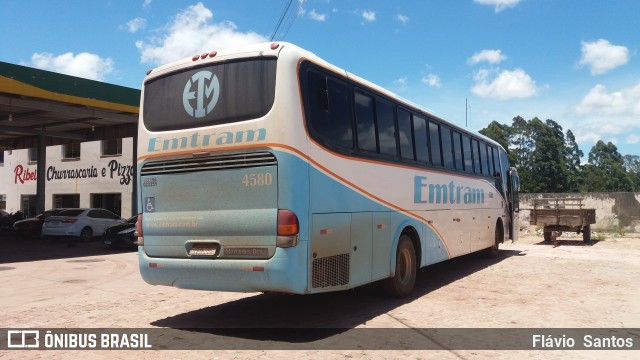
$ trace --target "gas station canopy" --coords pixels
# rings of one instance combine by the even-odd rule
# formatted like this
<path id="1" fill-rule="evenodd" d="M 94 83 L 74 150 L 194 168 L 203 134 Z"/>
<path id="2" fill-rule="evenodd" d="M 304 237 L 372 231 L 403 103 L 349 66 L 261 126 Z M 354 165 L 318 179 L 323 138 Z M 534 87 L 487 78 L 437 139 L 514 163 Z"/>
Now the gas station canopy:
<path id="1" fill-rule="evenodd" d="M 38 148 L 37 174 L 44 174 L 46 166 L 46 146 L 130 137 L 134 138 L 134 145 L 132 163 L 136 162 L 137 127 L 140 97 L 140 90 L 12 64 L 0 62 L 0 151 L 33 148 Z M 45 176 L 37 176 L 37 198 L 36 213 L 44 212 Z M 135 211 L 135 196 L 132 197 L 132 207 Z"/>
<path id="2" fill-rule="evenodd" d="M 135 136 L 137 127 L 140 97 L 140 90 L 12 64 L 0 62 L 0 150 L 34 148 L 42 145 L 46 146 Z"/>

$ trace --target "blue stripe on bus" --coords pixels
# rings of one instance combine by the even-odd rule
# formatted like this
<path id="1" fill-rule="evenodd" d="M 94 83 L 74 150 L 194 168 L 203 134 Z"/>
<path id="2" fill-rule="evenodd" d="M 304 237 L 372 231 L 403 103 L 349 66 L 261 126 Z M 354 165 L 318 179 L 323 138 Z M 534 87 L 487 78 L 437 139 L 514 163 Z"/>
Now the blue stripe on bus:
<path id="1" fill-rule="evenodd" d="M 413 227 L 421 238 L 422 256 L 421 264 L 426 265 L 446 260 L 450 258 L 442 239 L 430 225 L 418 219 L 418 217 L 426 218 L 428 212 L 422 211 L 414 217 L 398 211 L 367 196 L 348 184 L 338 181 L 326 173 L 310 164 L 305 160 L 288 152 L 280 151 L 274 151 L 278 161 L 279 207 L 291 209 L 298 215 L 301 229 L 308 229 L 309 233 L 301 234 L 301 240 L 308 241 L 311 237 L 310 233 L 312 226 L 309 218 L 310 214 L 347 213 L 385 213 L 389 215 L 390 243 L 389 243 L 391 255 L 388 261 L 393 261 L 398 240 L 403 229 L 409 226 Z M 298 194 L 309 194 L 309 196 L 295 196 Z M 308 208 L 309 212 L 303 212 Z"/>

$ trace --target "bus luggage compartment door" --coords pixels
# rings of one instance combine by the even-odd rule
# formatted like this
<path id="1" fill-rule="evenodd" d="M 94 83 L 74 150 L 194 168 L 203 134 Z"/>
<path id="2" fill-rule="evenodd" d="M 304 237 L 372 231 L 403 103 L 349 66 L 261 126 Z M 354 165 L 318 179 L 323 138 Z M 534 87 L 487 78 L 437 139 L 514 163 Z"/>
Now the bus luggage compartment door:
<path id="1" fill-rule="evenodd" d="M 198 258 L 202 252 L 190 252 L 194 244 L 213 244 L 215 255 L 210 252 L 203 252 L 213 258 L 244 258 L 263 259 L 272 257 L 275 252 L 277 233 L 277 167 L 275 157 L 269 153 L 262 153 L 261 161 L 256 160 L 255 154 L 211 156 L 194 164 L 193 158 L 180 161 L 164 161 L 145 164 L 141 171 L 141 194 L 143 217 L 144 252 L 151 257 Z"/>

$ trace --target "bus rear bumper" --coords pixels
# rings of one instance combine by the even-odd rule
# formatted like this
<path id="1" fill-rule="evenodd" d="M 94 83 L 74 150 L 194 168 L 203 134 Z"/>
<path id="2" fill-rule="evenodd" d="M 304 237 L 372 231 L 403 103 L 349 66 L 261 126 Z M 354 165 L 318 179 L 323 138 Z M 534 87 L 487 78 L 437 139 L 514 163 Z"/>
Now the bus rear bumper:
<path id="1" fill-rule="evenodd" d="M 139 269 L 144 281 L 152 285 L 161 285 L 187 289 L 238 292 L 279 292 L 299 294 L 307 294 L 307 241 L 302 241 L 296 247 L 283 249 L 278 247 L 273 257 L 265 260 L 247 259 L 200 259 L 178 258 L 161 258 L 149 257 L 144 251 L 143 247 L 138 247 Z"/>

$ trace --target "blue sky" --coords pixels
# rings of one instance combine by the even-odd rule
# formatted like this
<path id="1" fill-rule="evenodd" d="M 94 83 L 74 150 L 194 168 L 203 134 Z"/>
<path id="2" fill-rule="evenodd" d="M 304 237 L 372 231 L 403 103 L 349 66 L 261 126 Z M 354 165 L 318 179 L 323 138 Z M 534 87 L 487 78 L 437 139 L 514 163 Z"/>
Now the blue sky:
<path id="1" fill-rule="evenodd" d="M 369 80 L 461 126 L 465 126 L 465 99 L 469 99 L 468 128 L 477 132 L 494 120 L 511 125 L 513 117 L 552 119 L 575 134 L 581 149 L 586 155 L 598 139 L 615 143 L 621 154 L 640 154 L 640 0 L 420 0 L 400 1 L 378 0 L 294 0 L 284 24 L 285 30 L 296 11 L 298 15 L 286 34 L 280 30 L 275 39 L 294 43 L 345 69 Z M 146 70 L 178 58 L 229 46 L 269 40 L 288 0 L 186 1 L 182 0 L 24 1 L 0 0 L 0 61 L 40 68 L 140 89 Z"/>

